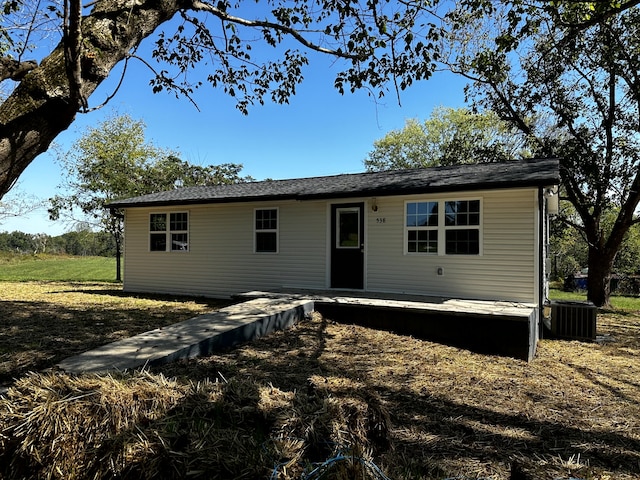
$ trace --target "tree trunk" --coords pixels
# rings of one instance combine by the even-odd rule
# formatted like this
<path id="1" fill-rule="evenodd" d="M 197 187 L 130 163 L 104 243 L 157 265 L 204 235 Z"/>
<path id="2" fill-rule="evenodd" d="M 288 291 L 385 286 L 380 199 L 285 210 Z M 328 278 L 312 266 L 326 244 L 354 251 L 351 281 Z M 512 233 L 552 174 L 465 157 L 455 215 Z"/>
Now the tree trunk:
<path id="1" fill-rule="evenodd" d="M 635 177 L 632 187 L 632 192 L 624 203 L 608 236 L 604 238 L 604 233 L 600 228 L 600 218 L 587 217 L 585 223 L 587 227 L 585 231 L 589 245 L 588 258 L 588 299 L 599 307 L 610 305 L 610 282 L 613 271 L 614 262 L 626 235 L 633 224 L 639 196 L 638 187 L 640 183 L 640 173 Z"/>
<path id="2" fill-rule="evenodd" d="M 28 73 L 10 96 L 0 107 L 0 199 L 9 191 L 21 173 L 38 155 L 46 150 L 57 135 L 71 125 L 80 106 L 73 89 L 70 85 L 65 62 L 64 47 L 62 42 L 39 66 Z M 82 99 L 87 99 L 110 73 L 114 66 L 122 60 L 161 24 L 169 20 L 177 11 L 188 3 L 180 0 L 152 0 L 132 2 L 113 0 L 98 0 L 91 14 L 82 19 L 81 60 L 82 69 L 80 93 Z"/>
<path id="3" fill-rule="evenodd" d="M 121 240 L 119 236 L 116 239 L 116 282 L 121 282 L 122 280 L 121 269 Z"/>
<path id="4" fill-rule="evenodd" d="M 598 307 L 610 306 L 610 283 L 613 266 L 617 250 L 601 249 L 590 247 L 588 255 L 588 284 L 587 299 L 593 303 Z"/>

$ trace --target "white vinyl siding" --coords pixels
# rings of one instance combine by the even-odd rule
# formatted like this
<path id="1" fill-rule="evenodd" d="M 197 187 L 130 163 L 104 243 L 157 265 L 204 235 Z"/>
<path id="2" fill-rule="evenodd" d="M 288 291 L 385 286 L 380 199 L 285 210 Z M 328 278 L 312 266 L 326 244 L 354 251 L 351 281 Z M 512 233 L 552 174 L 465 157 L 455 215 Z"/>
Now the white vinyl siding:
<path id="1" fill-rule="evenodd" d="M 537 278 L 536 252 L 537 224 L 537 188 L 526 188 L 468 193 L 402 197 L 377 197 L 378 211 L 369 216 L 367 252 L 367 291 L 389 292 L 428 295 L 442 297 L 513 301 L 537 303 L 535 283 Z M 404 239 L 406 202 L 449 200 L 466 200 L 481 200 L 480 255 L 453 255 L 407 254 Z M 437 275 L 438 269 L 442 269 L 443 275 Z"/>
<path id="2" fill-rule="evenodd" d="M 416 294 L 440 297 L 537 303 L 538 259 L 538 188 L 520 188 L 450 194 L 378 197 L 373 211 L 371 198 L 322 201 L 255 202 L 189 206 L 189 255 L 161 255 L 149 251 L 149 214 L 157 212 L 157 208 L 128 208 L 126 212 L 124 287 L 128 291 L 175 293 L 223 297 L 254 290 L 285 289 L 325 289 L 329 286 L 331 245 L 330 220 L 331 204 L 365 201 L 365 291 Z M 409 255 L 406 251 L 405 201 L 421 201 L 477 200 L 481 202 L 480 255 Z M 278 254 L 255 254 L 255 209 L 278 209 Z"/>
<path id="3" fill-rule="evenodd" d="M 159 210 L 147 208 L 131 208 L 126 210 L 124 289 L 130 291 L 172 293 L 224 297 L 247 291 L 290 287 L 311 288 L 326 288 L 326 202 L 281 202 L 276 205 L 257 203 L 248 203 L 192 206 L 189 210 L 189 255 L 159 255 L 148 251 L 149 214 Z M 255 209 L 278 207 L 278 231 L 279 238 L 277 255 L 254 255 Z"/>

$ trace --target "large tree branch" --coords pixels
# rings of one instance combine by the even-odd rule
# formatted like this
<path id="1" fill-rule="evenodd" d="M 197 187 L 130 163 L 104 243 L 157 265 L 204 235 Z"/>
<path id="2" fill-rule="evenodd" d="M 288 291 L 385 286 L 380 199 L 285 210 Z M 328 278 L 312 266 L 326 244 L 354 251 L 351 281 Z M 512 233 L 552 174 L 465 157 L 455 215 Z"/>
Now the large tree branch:
<path id="1" fill-rule="evenodd" d="M 602 12 L 590 16 L 590 18 L 582 22 L 572 23 L 568 23 L 561 20 L 557 24 L 569 29 L 570 34 L 566 37 L 567 41 L 575 37 L 575 35 L 596 25 L 601 24 L 625 11 L 635 7 L 635 6 L 640 5 L 640 0 L 628 0 L 610 8 Z"/>
<path id="2" fill-rule="evenodd" d="M 607 67 L 608 78 L 608 110 L 603 122 L 603 126 L 605 134 L 605 160 L 602 175 L 605 181 L 601 182 L 597 185 L 598 197 L 596 201 L 599 208 L 593 210 L 595 214 L 600 213 L 606 205 L 605 199 L 608 193 L 608 188 L 612 183 L 612 172 L 615 152 L 614 151 L 615 146 L 614 131 L 616 124 L 616 91 L 617 87 L 615 62 L 612 60 Z"/>
<path id="3" fill-rule="evenodd" d="M 629 193 L 621 208 L 615 223 L 606 244 L 607 248 L 614 249 L 618 249 L 624 238 L 630 226 L 640 222 L 640 218 L 635 218 L 635 213 L 637 208 L 640 203 L 640 171 L 638 171 L 635 176 L 630 188 Z"/>
<path id="4" fill-rule="evenodd" d="M 77 108 L 88 109 L 87 100 L 82 93 L 82 70 L 81 66 L 82 44 L 82 35 L 81 26 L 82 22 L 81 5 L 81 0 L 64 0 L 64 22 L 63 29 L 64 33 L 63 38 L 66 65 L 70 91 L 70 98 Z"/>
<path id="5" fill-rule="evenodd" d="M 16 81 L 21 81 L 25 75 L 34 69 L 38 66 L 37 62 L 33 60 L 27 61 L 19 61 L 8 57 L 0 58 L 0 82 L 9 79 Z"/>
<path id="6" fill-rule="evenodd" d="M 330 49 L 321 46 L 308 40 L 296 29 L 278 23 L 262 20 L 250 20 L 234 16 L 208 3 L 198 0 L 192 0 L 190 10 L 209 12 L 221 20 L 230 22 L 235 24 L 253 28 L 266 28 L 286 34 L 296 39 L 299 43 L 313 51 L 347 59 L 355 60 L 359 60 L 363 59 L 362 55 L 353 54 L 346 51 Z"/>
<path id="7" fill-rule="evenodd" d="M 73 88 L 70 84 L 65 58 L 65 46 L 63 41 L 39 66 L 28 73 L 10 96 L 0 107 L 0 198 L 10 189 L 20 174 L 36 156 L 46 150 L 56 136 L 69 127 L 76 115 L 78 104 L 74 99 Z M 185 4 L 180 0 L 171 0 L 138 2 L 132 7 L 120 2 L 102 0 L 96 3 L 94 12 L 83 19 L 81 29 L 83 47 L 81 60 L 83 67 L 79 94 L 85 98 L 89 97 L 117 64 L 136 46 L 160 25 L 168 20 Z"/>
<path id="8" fill-rule="evenodd" d="M 298 31 L 287 21 L 250 20 L 234 16 L 203 0 L 97 0 L 91 4 L 93 10 L 89 15 L 81 17 L 80 0 L 65 0 L 64 39 L 38 66 L 29 62 L 18 63 L 0 59 L 0 78 L 11 78 L 22 80 L 7 100 L 0 105 L 0 199 L 8 191 L 21 173 L 37 155 L 46 150 L 57 135 L 68 128 L 78 111 L 87 108 L 86 100 L 109 74 L 116 64 L 128 57 L 141 41 L 178 12 L 190 10 L 211 14 L 224 22 L 289 36 L 310 50 L 349 60 L 357 64 L 374 54 L 374 48 L 384 48 L 384 42 L 377 43 L 367 28 L 365 13 L 376 8 L 375 2 L 369 3 L 358 12 L 354 6 L 335 5 L 335 11 L 343 13 L 357 25 L 354 32 L 342 31 L 346 24 L 340 23 L 329 35 L 338 43 L 342 36 L 355 44 L 330 48 L 312 40 L 313 36 L 325 37 L 326 24 L 318 30 Z M 368 80 L 377 85 L 384 79 L 386 65 L 382 65 L 383 73 L 379 75 L 371 61 L 362 78 L 349 78 L 358 88 Z M 379 36 L 389 40 L 389 35 L 379 31 Z M 395 18 L 392 22 L 407 26 Z M 244 74 L 239 68 L 234 74 Z M 417 69 L 416 77 L 423 74 Z M 361 30 L 364 37 L 357 35 Z"/>

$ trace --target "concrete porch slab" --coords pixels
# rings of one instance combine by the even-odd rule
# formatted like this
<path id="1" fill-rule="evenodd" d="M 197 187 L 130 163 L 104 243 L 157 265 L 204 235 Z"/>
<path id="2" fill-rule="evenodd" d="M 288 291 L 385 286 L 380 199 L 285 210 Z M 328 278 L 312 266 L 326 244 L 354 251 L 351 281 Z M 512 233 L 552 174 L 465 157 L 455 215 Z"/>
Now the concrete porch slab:
<path id="1" fill-rule="evenodd" d="M 529 317 L 532 309 L 536 308 L 535 304 L 515 302 L 480 300 L 471 300 L 452 298 L 403 294 L 390 294 L 354 291 L 296 290 L 276 290 L 274 291 L 253 291 L 240 294 L 236 298 L 275 298 L 308 299 L 321 304 L 325 303 L 338 305 L 401 309 L 411 309 L 435 312 L 441 312 L 497 316 L 504 316 L 524 319 Z"/>
<path id="2" fill-rule="evenodd" d="M 241 298 L 265 298 L 283 296 L 300 299 L 306 298 L 314 300 L 315 310 L 324 316 L 338 322 L 355 324 L 412 336 L 481 353 L 508 356 L 528 361 L 534 359 L 539 333 L 539 313 L 536 304 L 498 301 L 471 300 L 399 294 L 378 294 L 369 292 L 349 291 L 278 290 L 274 292 L 253 291 L 242 294 Z"/>

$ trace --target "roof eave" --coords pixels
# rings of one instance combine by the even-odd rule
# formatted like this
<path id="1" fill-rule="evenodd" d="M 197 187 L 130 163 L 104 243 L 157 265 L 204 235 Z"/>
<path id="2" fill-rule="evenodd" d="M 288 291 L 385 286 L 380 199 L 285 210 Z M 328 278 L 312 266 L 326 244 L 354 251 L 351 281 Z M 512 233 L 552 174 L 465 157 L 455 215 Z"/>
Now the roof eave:
<path id="1" fill-rule="evenodd" d="M 476 184 L 403 188 L 378 188 L 325 193 L 301 194 L 264 195 L 216 198 L 200 198 L 177 200 L 164 200 L 124 203 L 112 202 L 105 207 L 115 209 L 161 207 L 240 203 L 292 200 L 304 201 L 346 198 L 395 196 L 442 193 L 455 193 L 463 191 L 495 190 L 500 189 L 541 187 L 558 184 L 560 180 L 556 177 L 549 177 L 526 181 L 516 181 L 499 183 L 493 182 L 481 182 Z"/>
<path id="2" fill-rule="evenodd" d="M 383 188 L 340 192 L 334 192 L 330 194 L 306 194 L 297 196 L 296 200 L 313 200 L 345 198 L 397 196 L 442 193 L 455 193 L 463 191 L 498 190 L 517 188 L 535 188 L 559 184 L 559 178 L 547 178 L 534 181 L 513 182 L 498 184 L 494 182 L 490 182 L 467 185 L 445 186 L 433 186 L 409 188 L 401 188 L 387 189 Z"/>

